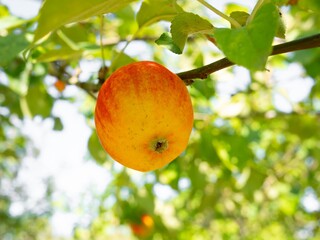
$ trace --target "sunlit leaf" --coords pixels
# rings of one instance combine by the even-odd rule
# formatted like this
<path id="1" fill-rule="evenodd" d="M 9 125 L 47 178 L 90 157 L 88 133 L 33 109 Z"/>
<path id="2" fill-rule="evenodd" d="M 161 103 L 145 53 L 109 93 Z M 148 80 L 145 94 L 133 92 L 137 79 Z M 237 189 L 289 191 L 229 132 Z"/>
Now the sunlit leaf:
<path id="1" fill-rule="evenodd" d="M 91 155 L 95 160 L 97 163 L 102 164 L 106 161 L 107 157 L 107 155 L 103 148 L 102 147 L 98 138 L 96 131 L 93 131 L 88 141 L 88 149 Z"/>
<path id="2" fill-rule="evenodd" d="M 201 133 L 201 137 L 199 143 L 199 149 L 201 149 L 201 151 L 199 151 L 199 156 L 203 161 L 207 161 L 211 166 L 215 166 L 220 164 L 220 159 L 216 151 L 218 150 L 214 147 L 212 139 L 213 139 L 213 129 L 208 127 L 209 128 L 203 129 L 202 129 Z"/>
<path id="3" fill-rule="evenodd" d="M 127 65 L 127 64 L 135 62 L 135 59 L 134 59 L 128 55 L 124 53 L 115 52 L 113 53 L 112 64 L 112 69 L 113 71 L 117 69 L 122 66 Z"/>
<path id="4" fill-rule="evenodd" d="M 290 193 L 290 194 L 283 195 L 279 200 L 279 207 L 282 213 L 283 212 L 285 215 L 292 216 L 296 213 L 299 202 L 299 196 L 298 196 L 294 194 Z"/>
<path id="5" fill-rule="evenodd" d="M 155 41 L 158 45 L 162 45 L 168 47 L 168 49 L 174 53 L 179 54 L 183 53 L 182 52 L 182 51 L 175 43 L 170 35 L 170 33 L 164 33 Z"/>
<path id="6" fill-rule="evenodd" d="M 251 70 L 263 70 L 265 66 L 268 57 L 272 50 L 272 42 L 278 28 L 279 16 L 278 10 L 276 6 L 272 4 L 266 4 L 260 8 L 252 21 L 245 27 L 234 29 L 228 29 L 224 28 L 216 29 L 214 35 L 220 48 L 229 60 L 237 64 L 244 66 Z"/>
<path id="7" fill-rule="evenodd" d="M 255 191 L 260 190 L 267 176 L 266 174 L 256 169 L 252 168 L 251 170 L 250 168 L 249 176 L 244 187 L 240 190 L 244 193 L 245 196 L 248 200 L 252 200 L 254 196 L 255 192 Z"/>
<path id="8" fill-rule="evenodd" d="M 1 5 L 0 8 L 0 17 L 3 17 L 10 16 L 10 12 L 8 8 L 4 5 Z"/>
<path id="9" fill-rule="evenodd" d="M 75 58 L 81 56 L 83 52 L 83 50 L 74 50 L 70 48 L 65 47 L 63 48 L 49 51 L 39 55 L 34 59 L 38 62 L 50 62 L 58 60 L 65 60 Z"/>
<path id="10" fill-rule="evenodd" d="M 6 30 L 18 27 L 22 25 L 31 21 L 32 20 L 27 20 L 23 19 L 13 16 L 8 16 L 0 18 L 0 31 L 2 30 Z"/>
<path id="11" fill-rule="evenodd" d="M 139 25 L 140 28 L 144 26 L 147 26 L 159 21 L 163 20 L 167 21 L 171 21 L 176 15 L 179 12 L 183 12 L 182 8 L 176 3 L 176 0 L 146 0 L 145 2 L 144 0 L 139 11 L 137 14 L 137 21 Z"/>
<path id="12" fill-rule="evenodd" d="M 285 39 L 286 29 L 286 25 L 281 13 L 280 11 L 279 13 L 280 15 L 279 19 L 278 28 L 275 36 L 279 38 Z"/>
<path id="13" fill-rule="evenodd" d="M 235 12 L 231 12 L 230 17 L 231 17 L 237 21 L 241 26 L 245 26 L 248 18 L 250 16 L 247 12 L 239 11 L 233 11 Z M 231 26 L 233 28 L 234 28 L 232 24 Z"/>
<path id="14" fill-rule="evenodd" d="M 208 21 L 202 18 L 198 15 L 191 13 L 183 12 L 185 13 L 179 13 L 172 21 L 170 32 L 171 32 L 174 43 L 182 50 L 184 49 L 185 43 L 189 35 L 200 33 L 212 33 L 214 28 L 212 24 Z"/>
<path id="15" fill-rule="evenodd" d="M 82 0 L 71 0 L 67 1 L 59 0 L 46 0 L 43 4 L 40 11 L 39 16 L 38 25 L 37 29 L 35 33 L 34 42 L 36 42 L 46 35 L 50 32 L 55 30 L 60 27 L 68 23 L 84 20 L 92 16 L 95 16 L 107 13 L 113 12 L 127 5 L 136 0 L 123 0 L 125 1 L 111 0 L 106 1 L 104 0 L 94 0 L 90 1 Z"/>
<path id="16" fill-rule="evenodd" d="M 8 87 L 1 84 L 0 85 L 0 106 L 10 108 L 10 110 L 11 114 L 15 114 L 19 117 L 21 118 L 23 117 L 20 105 L 20 96 L 9 88 Z"/>
<path id="17" fill-rule="evenodd" d="M 30 84 L 27 95 L 26 96 L 26 101 L 28 105 L 28 108 L 33 117 L 36 116 L 40 116 L 44 118 L 46 118 L 50 116 L 53 105 L 53 99 L 47 92 L 45 88 L 42 84 Z"/>
<path id="18" fill-rule="evenodd" d="M 320 13 L 320 1 L 316 0 L 303 0 L 305 1 L 300 0 L 299 2 L 298 0 L 298 6 L 304 9 L 314 11 L 312 12 Z"/>
<path id="19" fill-rule="evenodd" d="M 16 34 L 12 33 L 4 37 L 0 37 L 0 45 L 1 53 L 0 62 L 0 66 L 5 65 L 15 58 L 20 52 L 26 48 L 29 44 L 24 34 Z"/>

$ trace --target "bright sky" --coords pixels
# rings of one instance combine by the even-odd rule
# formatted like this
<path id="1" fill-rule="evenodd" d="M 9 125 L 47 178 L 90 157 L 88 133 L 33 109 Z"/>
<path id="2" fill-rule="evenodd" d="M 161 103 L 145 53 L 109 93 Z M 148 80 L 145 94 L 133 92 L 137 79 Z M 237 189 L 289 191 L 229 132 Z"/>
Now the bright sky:
<path id="1" fill-rule="evenodd" d="M 83 206 L 85 198 L 87 206 L 96 206 L 94 196 L 102 193 L 107 185 L 111 180 L 111 176 L 106 169 L 96 165 L 93 161 L 84 159 L 87 153 L 87 141 L 91 132 L 86 123 L 83 115 L 79 113 L 74 105 L 64 101 L 59 101 L 54 105 L 53 114 L 61 118 L 64 126 L 64 131 L 52 131 L 53 122 L 48 120 L 42 122 L 34 120 L 26 120 L 23 128 L 24 132 L 31 137 L 37 148 L 40 149 L 40 155 L 36 158 L 31 157 L 24 159 L 21 172 L 18 177 L 20 181 L 25 183 L 27 191 L 30 197 L 27 203 L 30 207 L 35 205 L 34 201 L 41 199 L 45 196 L 45 184 L 44 179 L 52 178 L 52 182 L 55 190 L 53 197 L 53 203 L 55 206 L 55 212 L 52 219 L 52 224 L 54 232 L 58 235 L 71 235 L 73 225 L 86 215 L 93 217 L 96 209 L 92 208 L 92 212 L 79 212 L 79 208 L 88 209 Z"/>
<path id="2" fill-rule="evenodd" d="M 88 206 L 96 206 L 93 196 L 102 192 L 111 179 L 111 176 L 106 169 L 96 165 L 93 161 L 86 160 L 88 138 L 91 132 L 86 123 L 84 118 L 77 110 L 76 104 L 62 101 L 58 101 L 53 108 L 54 115 L 61 117 L 65 129 L 60 132 L 52 131 L 53 122 L 47 120 L 43 122 L 36 119 L 25 121 L 21 127 L 27 133 L 40 151 L 38 158 L 26 157 L 23 161 L 22 169 L 18 177 L 25 185 L 30 197 L 24 202 L 14 202 L 9 211 L 14 215 L 20 215 L 26 208 L 35 206 L 38 200 L 43 198 L 45 194 L 45 179 L 51 178 L 55 188 L 54 199 L 55 211 L 51 221 L 54 234 L 58 236 L 70 236 L 74 225 L 81 219 L 89 220 L 93 213 L 77 211 L 81 209 L 88 209 Z M 275 91 L 274 96 L 275 103 L 278 109 L 285 112 L 289 112 L 293 109 L 290 101 L 300 101 L 308 95 L 313 83 L 312 79 L 299 77 L 304 74 L 302 68 L 297 64 L 292 64 L 286 69 L 276 70 L 274 74 L 274 80 L 279 91 Z M 222 96 L 227 96 L 234 91 L 247 85 L 249 81 L 248 71 L 242 68 L 236 67 L 234 75 L 222 71 L 217 73 L 222 76 L 224 80 L 217 85 Z M 7 5 L 15 15 L 25 18 L 29 18 L 36 15 L 40 6 L 40 1 L 28 0 L 0 0 L 0 3 Z M 162 184 L 156 184 L 155 193 L 159 196 L 172 196 L 176 194 Z M 316 199 L 309 191 L 304 200 L 309 204 Z M 226 1 L 216 1 L 215 5 L 221 10 Z M 67 88 L 65 94 L 76 95 L 76 90 Z M 188 178 L 180 182 L 183 187 L 189 186 Z M 93 62 L 89 69 L 93 71 L 97 67 Z M 245 1 L 250 7 L 256 1 Z M 137 50 L 133 47 L 131 51 L 135 55 Z M 316 200 L 318 205 L 313 205 L 320 209 L 319 204 Z M 232 2 L 244 3 L 239 0 Z M 96 194 L 87 194 L 91 192 Z"/>

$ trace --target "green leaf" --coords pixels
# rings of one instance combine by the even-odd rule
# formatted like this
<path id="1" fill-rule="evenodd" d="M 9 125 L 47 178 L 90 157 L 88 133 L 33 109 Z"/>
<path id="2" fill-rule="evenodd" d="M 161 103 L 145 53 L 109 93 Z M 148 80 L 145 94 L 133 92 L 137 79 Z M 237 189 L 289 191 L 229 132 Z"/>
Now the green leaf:
<path id="1" fill-rule="evenodd" d="M 88 41 L 88 30 L 85 25 L 83 25 L 80 23 L 76 24 L 68 25 L 67 27 L 63 27 L 61 28 L 61 32 L 75 43 L 85 42 Z"/>
<path id="2" fill-rule="evenodd" d="M 213 33 L 214 28 L 212 24 L 198 15 L 191 13 L 183 12 L 185 13 L 180 13 L 173 19 L 170 32 L 171 32 L 174 43 L 182 50 L 184 49 L 185 43 L 189 35 L 195 34 L 198 33 Z"/>
<path id="3" fill-rule="evenodd" d="M 272 50 L 272 43 L 278 27 L 279 21 L 279 13 L 277 8 L 274 4 L 270 3 L 261 7 L 257 12 L 253 20 L 245 27 L 234 29 L 228 29 L 224 28 L 216 29 L 214 34 L 217 44 L 229 60 L 239 65 L 241 65 L 253 71 L 264 69 L 267 59 Z"/>
<path id="4" fill-rule="evenodd" d="M 254 195 L 255 191 L 260 189 L 265 180 L 267 176 L 266 174 L 257 170 L 253 168 L 250 169 L 250 174 L 245 185 L 241 190 L 246 197 L 247 199 L 252 200 Z"/>
<path id="5" fill-rule="evenodd" d="M 10 15 L 10 11 L 9 10 L 6 6 L 2 5 L 0 5 L 0 17 L 10 16 L 8 15 Z"/>
<path id="6" fill-rule="evenodd" d="M 290 193 L 288 194 L 284 194 L 278 199 L 279 208 L 285 215 L 292 216 L 295 214 L 299 205 L 299 196 L 298 196 L 294 194 Z"/>
<path id="7" fill-rule="evenodd" d="M 95 159 L 97 163 L 102 164 L 106 161 L 107 157 L 107 155 L 100 143 L 99 139 L 95 130 L 94 130 L 91 135 L 88 141 L 88 148 L 89 152 L 94 159 Z"/>
<path id="8" fill-rule="evenodd" d="M 74 50 L 70 48 L 66 47 L 63 47 L 63 48 L 46 52 L 36 57 L 38 58 L 34 59 L 38 62 L 50 62 L 58 60 L 63 60 L 75 58 L 81 56 L 83 52 L 82 50 Z"/>
<path id="9" fill-rule="evenodd" d="M 18 27 L 22 25 L 31 21 L 32 20 L 27 20 L 19 18 L 15 16 L 8 16 L 0 18 L 0 31 L 2 30 L 6 30 Z"/>
<path id="10" fill-rule="evenodd" d="M 309 115 L 305 115 L 300 116 L 293 116 L 288 119 L 285 120 L 288 125 L 289 132 L 296 135 L 301 139 L 311 139 L 314 135 L 315 132 L 319 132 L 320 130 L 320 122 L 318 118 L 318 117 L 313 116 Z"/>
<path id="11" fill-rule="evenodd" d="M 55 131 L 59 131 L 63 130 L 63 125 L 60 117 L 54 117 L 53 120 L 54 120 L 54 124 L 53 128 Z"/>
<path id="12" fill-rule="evenodd" d="M 9 88 L 8 87 L 1 84 L 0 85 L 0 106 L 2 107 L 6 107 L 9 109 L 11 114 L 16 114 L 20 118 L 24 117 L 23 116 L 20 104 L 20 97 L 17 93 L 13 91 Z"/>
<path id="13" fill-rule="evenodd" d="M 245 26 L 248 18 L 250 16 L 247 12 L 241 11 L 235 11 L 231 13 L 230 16 L 231 17 L 237 21 L 241 26 Z M 233 25 L 230 26 L 233 27 Z"/>
<path id="14" fill-rule="evenodd" d="M 29 43 L 26 38 L 25 35 L 21 34 L 16 34 L 12 33 L 8 35 L 0 38 L 0 44 L 1 54 L 0 61 L 0 65 L 4 66 L 5 65 L 12 61 L 17 55 L 29 45 Z"/>
<path id="15" fill-rule="evenodd" d="M 320 1 L 318 0 L 307 0 L 303 1 L 299 1 L 298 3 L 298 6 L 304 9 L 314 11 L 312 12 L 320 13 Z"/>
<path id="16" fill-rule="evenodd" d="M 183 53 L 182 52 L 182 51 L 174 42 L 170 34 L 166 32 L 162 34 L 155 42 L 156 43 L 159 45 L 163 45 L 168 47 L 168 49 L 174 53 L 179 54 Z"/>
<path id="17" fill-rule="evenodd" d="M 137 33 L 138 25 L 137 21 L 136 20 L 136 10 L 130 5 L 129 5 L 114 13 L 113 16 L 117 18 L 119 21 L 116 31 L 120 38 L 126 39 L 129 35 L 133 35 Z"/>
<path id="18" fill-rule="evenodd" d="M 207 128 L 202 129 L 200 136 L 199 144 L 198 148 L 202 150 L 198 152 L 200 153 L 199 157 L 204 161 L 207 161 L 210 165 L 215 166 L 219 165 L 220 164 L 220 160 L 215 148 L 214 148 L 212 140 L 213 138 L 212 128 L 211 127 L 207 127 Z"/>
<path id="19" fill-rule="evenodd" d="M 62 0 L 45 0 L 44 4 L 43 4 L 39 14 L 38 28 L 36 29 L 35 36 L 33 41 L 36 42 L 49 33 L 68 23 L 84 20 L 92 16 L 99 15 L 116 11 L 134 1 L 136 0 L 121 0 L 123 1 L 115 0 L 94 0 L 90 1 L 84 0 L 70 0 L 66 1 Z"/>
<path id="20" fill-rule="evenodd" d="M 278 26 L 276 34 L 276 37 L 280 38 L 285 39 L 286 27 L 283 19 L 282 16 L 281 12 L 279 12 Z"/>
<path id="21" fill-rule="evenodd" d="M 270 1 L 278 6 L 280 6 L 287 5 L 290 0 L 272 0 Z"/>
<path id="22" fill-rule="evenodd" d="M 32 83 L 34 84 L 30 84 L 27 95 L 26 96 L 26 101 L 28 105 L 28 108 L 30 112 L 33 117 L 38 115 L 44 117 L 42 118 L 46 118 L 50 116 L 53 105 L 53 99 L 47 92 L 43 84 L 41 83 Z"/>
<path id="23" fill-rule="evenodd" d="M 144 26 L 147 26 L 159 21 L 163 20 L 167 21 L 171 21 L 175 17 L 178 12 L 183 12 L 182 8 L 177 4 L 175 0 L 145 0 L 142 4 L 140 9 L 138 13 L 137 14 L 137 21 L 139 25 L 140 28 Z"/>
<path id="24" fill-rule="evenodd" d="M 116 51 L 113 53 L 112 60 L 112 65 L 110 67 L 111 71 L 114 71 L 119 68 L 125 65 L 135 62 L 136 60 L 131 57 L 128 55 L 122 52 L 120 53 Z"/>

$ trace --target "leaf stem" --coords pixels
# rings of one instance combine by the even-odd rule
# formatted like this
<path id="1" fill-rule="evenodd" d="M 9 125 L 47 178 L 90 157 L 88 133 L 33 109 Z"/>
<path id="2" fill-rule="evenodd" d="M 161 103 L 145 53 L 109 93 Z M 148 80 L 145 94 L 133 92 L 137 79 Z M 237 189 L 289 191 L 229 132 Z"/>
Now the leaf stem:
<path id="1" fill-rule="evenodd" d="M 131 42 L 135 40 L 136 36 L 139 34 L 140 30 L 140 27 L 132 36 L 128 41 L 127 39 L 125 46 L 121 49 L 122 50 L 118 52 L 113 59 L 109 68 L 109 71 L 114 71 L 114 69 L 113 69 L 116 62 L 119 58 L 121 55 L 122 54 L 123 54 L 125 50 Z"/>
<path id="2" fill-rule="evenodd" d="M 103 37 L 104 21 L 104 17 L 102 14 L 100 17 L 100 42 L 101 54 L 102 62 L 102 66 L 105 67 L 105 58 L 103 44 Z"/>
<path id="3" fill-rule="evenodd" d="M 61 29 L 60 29 L 56 31 L 56 33 L 60 38 L 62 40 L 68 45 L 68 47 L 72 48 L 71 49 L 76 51 L 80 49 L 79 48 L 76 43 L 75 43 L 69 38 L 68 38 L 66 34 L 65 35 Z"/>
<path id="4" fill-rule="evenodd" d="M 217 9 L 205 1 L 203 0 L 196 0 L 212 11 L 219 16 L 230 22 L 230 24 L 236 28 L 240 28 L 241 26 L 236 20 L 228 16 Z"/>
<path id="5" fill-rule="evenodd" d="M 265 1 L 266 0 L 258 0 L 258 1 L 254 7 L 254 8 L 252 12 L 248 18 L 246 24 L 246 25 L 250 23 L 253 19 L 257 12 Z"/>

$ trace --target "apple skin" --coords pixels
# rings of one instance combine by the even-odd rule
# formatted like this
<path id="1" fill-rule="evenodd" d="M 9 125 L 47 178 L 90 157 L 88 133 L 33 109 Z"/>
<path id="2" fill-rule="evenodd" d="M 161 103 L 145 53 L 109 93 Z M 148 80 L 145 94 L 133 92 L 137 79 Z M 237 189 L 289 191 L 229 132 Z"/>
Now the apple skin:
<path id="1" fill-rule="evenodd" d="M 176 75 L 163 66 L 157 63 L 149 61 L 141 61 L 124 66 L 115 71 L 104 83 L 101 88 L 98 95 L 95 111 L 95 123 L 98 136 L 103 147 L 112 158 L 127 167 L 143 172 L 150 171 L 161 168 L 172 161 L 184 151 L 188 143 L 190 134 L 193 126 L 193 109 L 189 93 L 183 81 Z"/>

